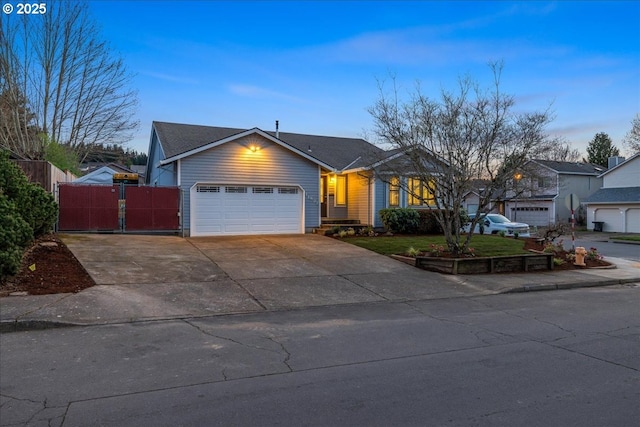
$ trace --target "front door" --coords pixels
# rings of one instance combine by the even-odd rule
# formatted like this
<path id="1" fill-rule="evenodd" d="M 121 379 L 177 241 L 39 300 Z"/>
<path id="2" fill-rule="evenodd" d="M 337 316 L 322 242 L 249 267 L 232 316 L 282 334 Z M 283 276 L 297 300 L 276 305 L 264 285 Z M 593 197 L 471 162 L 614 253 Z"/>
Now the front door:
<path id="1" fill-rule="evenodd" d="M 321 218 L 326 218 L 327 216 L 327 196 L 328 192 L 327 183 L 327 177 L 322 175 L 321 180 L 320 198 L 321 200 Z"/>

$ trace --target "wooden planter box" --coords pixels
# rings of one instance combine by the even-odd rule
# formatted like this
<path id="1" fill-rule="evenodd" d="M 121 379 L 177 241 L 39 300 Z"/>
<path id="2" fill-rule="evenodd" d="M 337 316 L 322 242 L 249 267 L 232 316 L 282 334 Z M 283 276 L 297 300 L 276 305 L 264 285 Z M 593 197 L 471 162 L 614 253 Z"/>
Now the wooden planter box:
<path id="1" fill-rule="evenodd" d="M 490 273 L 513 272 L 523 272 L 549 270 L 553 270 L 553 254 L 522 254 L 524 255 L 489 257 L 454 258 L 438 257 L 416 257 L 413 263 L 416 267 L 427 270 L 450 274 L 467 274 Z M 408 258 L 406 262 L 412 258 Z"/>

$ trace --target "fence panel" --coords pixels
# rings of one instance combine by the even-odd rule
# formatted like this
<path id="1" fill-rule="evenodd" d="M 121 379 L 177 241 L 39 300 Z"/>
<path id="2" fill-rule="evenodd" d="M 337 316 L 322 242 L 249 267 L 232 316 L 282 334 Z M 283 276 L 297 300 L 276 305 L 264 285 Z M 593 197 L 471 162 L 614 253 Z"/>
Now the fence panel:
<path id="1" fill-rule="evenodd" d="M 178 187 L 147 187 L 125 186 L 125 193 L 126 204 L 125 213 L 125 227 L 126 231 L 178 230 L 180 226 L 179 223 L 179 212 L 180 192 Z"/>
<path id="2" fill-rule="evenodd" d="M 58 231 L 116 231 L 120 229 L 118 214 L 119 185 L 59 185 L 59 204 L 60 208 L 58 226 Z"/>

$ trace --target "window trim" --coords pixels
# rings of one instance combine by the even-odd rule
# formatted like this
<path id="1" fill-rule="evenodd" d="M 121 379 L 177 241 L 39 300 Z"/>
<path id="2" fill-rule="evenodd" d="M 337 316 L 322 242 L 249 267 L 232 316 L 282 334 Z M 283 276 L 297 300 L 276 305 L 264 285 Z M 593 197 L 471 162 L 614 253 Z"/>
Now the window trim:
<path id="1" fill-rule="evenodd" d="M 432 179 L 427 183 L 419 177 L 408 177 L 407 189 L 408 195 L 408 206 L 435 206 L 435 183 Z"/>
<path id="2" fill-rule="evenodd" d="M 388 192 L 389 207 L 400 207 L 400 176 L 392 176 L 389 181 Z"/>

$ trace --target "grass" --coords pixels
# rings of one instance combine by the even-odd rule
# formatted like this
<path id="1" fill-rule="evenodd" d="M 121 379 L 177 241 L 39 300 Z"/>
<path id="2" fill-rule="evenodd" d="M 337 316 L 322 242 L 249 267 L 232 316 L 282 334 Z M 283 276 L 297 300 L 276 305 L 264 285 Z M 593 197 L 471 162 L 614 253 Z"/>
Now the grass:
<path id="1" fill-rule="evenodd" d="M 627 241 L 640 242 L 640 236 L 614 236 L 616 237 L 611 237 L 611 239 L 618 240 L 623 240 Z"/>
<path id="2" fill-rule="evenodd" d="M 428 251 L 432 244 L 440 246 L 441 245 L 446 249 L 444 236 L 379 236 L 374 238 L 368 237 L 357 237 L 344 239 L 344 241 L 384 255 L 399 254 L 403 254 L 411 247 L 423 251 Z M 470 243 L 470 247 L 473 248 L 476 256 L 498 256 L 524 254 L 528 252 L 523 249 L 524 244 L 522 240 L 508 238 L 492 235 L 474 235 Z"/>

